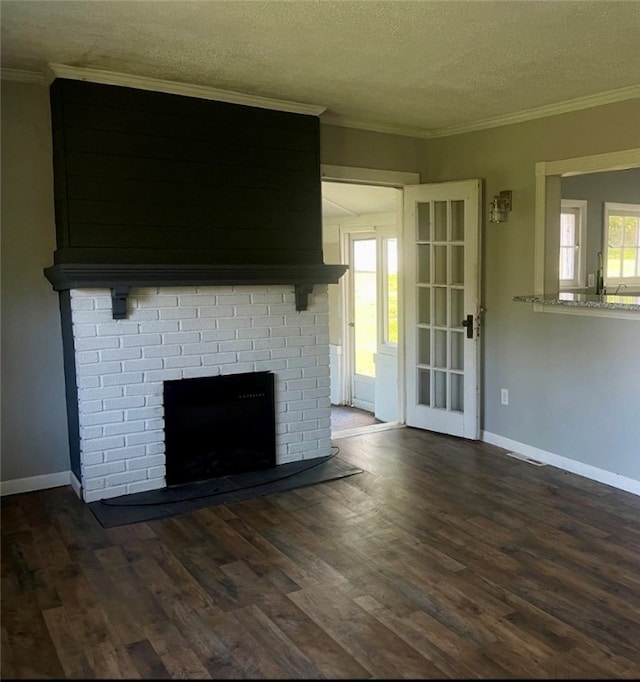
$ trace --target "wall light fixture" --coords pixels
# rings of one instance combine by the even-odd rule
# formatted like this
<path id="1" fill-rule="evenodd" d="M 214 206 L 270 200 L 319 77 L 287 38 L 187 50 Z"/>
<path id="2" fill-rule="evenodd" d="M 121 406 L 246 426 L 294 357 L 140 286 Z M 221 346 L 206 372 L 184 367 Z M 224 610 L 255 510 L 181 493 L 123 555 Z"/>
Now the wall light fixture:
<path id="1" fill-rule="evenodd" d="M 500 223 L 506 221 L 508 212 L 510 212 L 512 207 L 511 191 L 502 191 L 492 197 L 494 198 L 489 205 L 489 221 L 493 223 Z"/>

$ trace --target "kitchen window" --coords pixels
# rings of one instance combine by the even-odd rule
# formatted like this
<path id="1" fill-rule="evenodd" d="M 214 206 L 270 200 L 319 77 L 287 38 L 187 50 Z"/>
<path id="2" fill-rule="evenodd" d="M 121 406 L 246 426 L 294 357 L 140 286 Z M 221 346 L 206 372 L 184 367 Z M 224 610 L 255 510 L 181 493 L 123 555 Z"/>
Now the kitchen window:
<path id="1" fill-rule="evenodd" d="M 560 228 L 559 271 L 559 281 L 560 289 L 575 288 L 581 288 L 585 286 L 585 257 L 584 250 L 586 227 L 587 202 L 582 200 L 561 199 Z"/>
<path id="2" fill-rule="evenodd" d="M 604 202 L 604 217 L 605 237 L 604 241 L 605 285 L 610 288 L 623 284 L 627 286 L 640 287 L 640 204 Z"/>

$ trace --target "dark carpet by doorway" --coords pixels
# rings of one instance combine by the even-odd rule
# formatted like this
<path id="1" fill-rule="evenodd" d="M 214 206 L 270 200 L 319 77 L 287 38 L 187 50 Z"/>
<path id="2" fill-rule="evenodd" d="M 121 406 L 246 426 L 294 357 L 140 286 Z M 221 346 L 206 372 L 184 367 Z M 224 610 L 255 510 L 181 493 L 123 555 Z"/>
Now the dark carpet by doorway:
<path id="1" fill-rule="evenodd" d="M 287 491 L 363 472 L 334 455 L 326 457 L 283 464 L 269 469 L 221 477 L 157 490 L 131 494 L 90 503 L 89 507 L 104 529 L 167 517 L 206 507 L 234 502 Z"/>

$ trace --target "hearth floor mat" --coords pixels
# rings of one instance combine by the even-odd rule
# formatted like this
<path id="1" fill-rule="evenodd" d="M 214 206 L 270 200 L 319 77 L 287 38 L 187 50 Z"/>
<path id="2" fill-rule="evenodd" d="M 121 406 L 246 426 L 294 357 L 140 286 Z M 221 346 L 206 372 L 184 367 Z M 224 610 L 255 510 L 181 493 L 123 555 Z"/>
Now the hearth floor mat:
<path id="1" fill-rule="evenodd" d="M 163 489 L 125 495 L 89 503 L 89 507 L 102 526 L 108 528 L 163 518 L 207 507 L 239 501 L 287 491 L 360 473 L 364 470 L 353 466 L 335 455 L 283 464 L 272 468 L 168 487 Z"/>

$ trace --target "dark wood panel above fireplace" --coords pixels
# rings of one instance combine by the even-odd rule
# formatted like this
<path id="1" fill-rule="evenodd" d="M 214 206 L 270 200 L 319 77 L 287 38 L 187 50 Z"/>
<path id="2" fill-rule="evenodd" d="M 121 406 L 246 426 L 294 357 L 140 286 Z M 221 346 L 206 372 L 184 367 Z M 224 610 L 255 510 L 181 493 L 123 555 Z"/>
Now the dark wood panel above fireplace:
<path id="1" fill-rule="evenodd" d="M 44 272 L 56 290 L 103 286 L 111 287 L 115 318 L 126 316 L 126 298 L 131 287 L 185 284 L 295 284 L 297 309 L 304 310 L 313 284 L 337 282 L 347 266 L 323 264 L 319 140 L 319 119 L 315 116 L 58 77 L 49 87 L 52 112 L 57 247 L 53 265 Z"/>
<path id="2" fill-rule="evenodd" d="M 54 144 L 54 166 L 57 238 L 56 263 L 100 263 L 299 264 L 322 264 L 321 187 L 319 152 L 319 121 L 316 116 L 279 111 L 151 91 L 58 78 L 50 87 Z"/>

